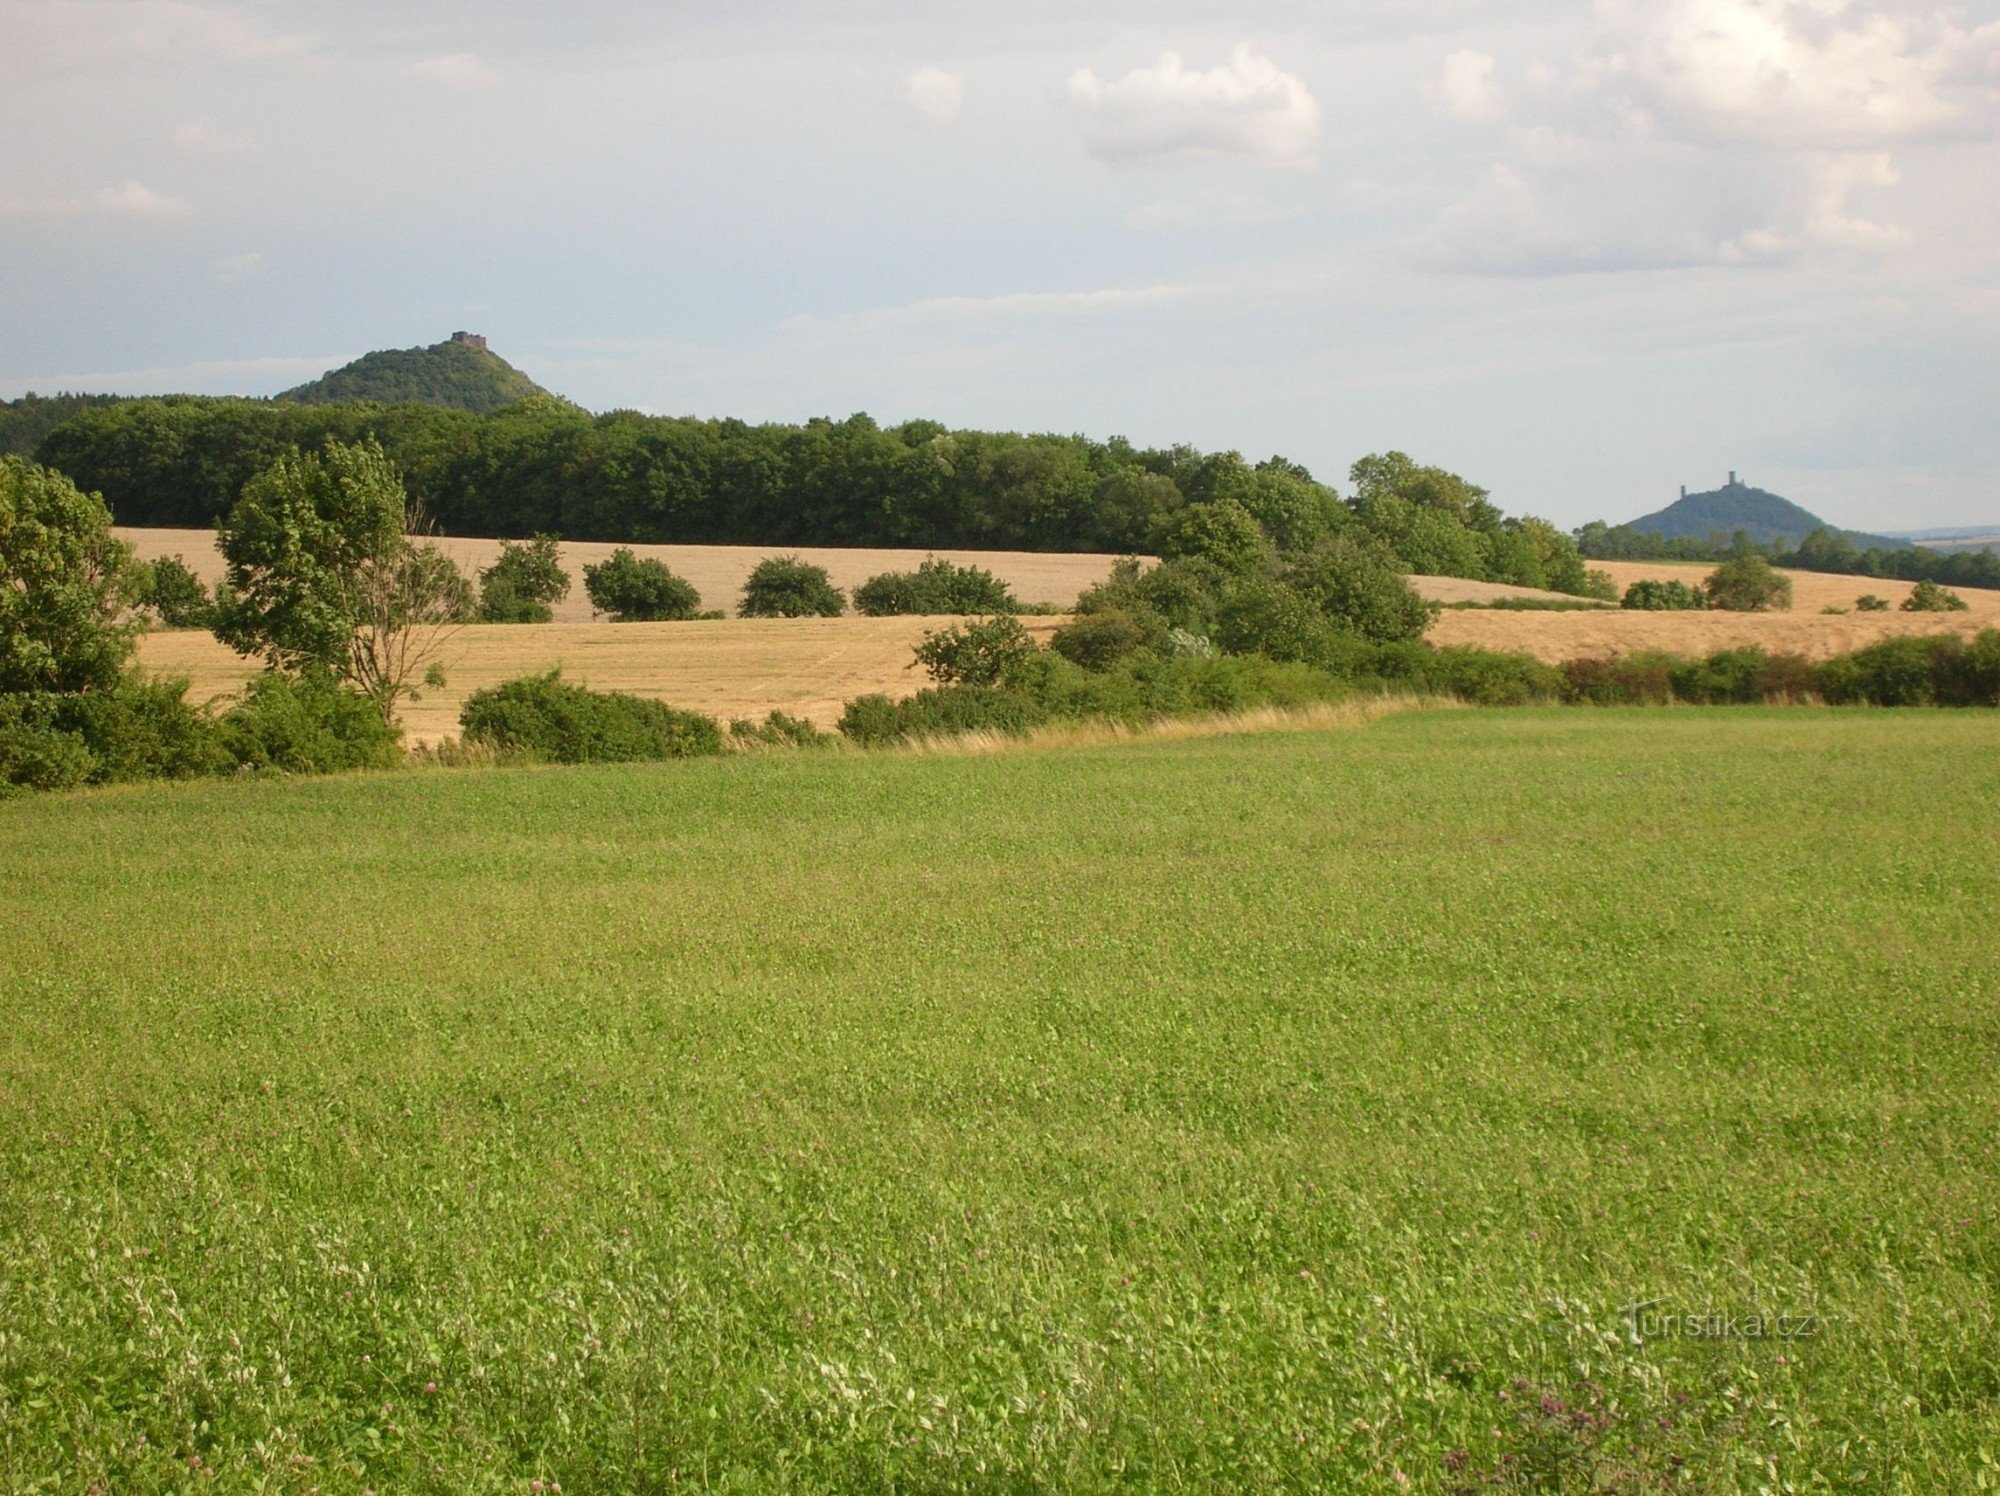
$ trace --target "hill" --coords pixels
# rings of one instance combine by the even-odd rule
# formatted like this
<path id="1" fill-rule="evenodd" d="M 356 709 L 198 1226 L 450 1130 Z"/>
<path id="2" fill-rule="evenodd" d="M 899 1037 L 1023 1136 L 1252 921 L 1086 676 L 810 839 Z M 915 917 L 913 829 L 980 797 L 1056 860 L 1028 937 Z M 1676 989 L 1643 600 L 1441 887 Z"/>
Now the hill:
<path id="1" fill-rule="evenodd" d="M 444 342 L 427 347 L 372 352 L 309 383 L 284 392 L 274 398 L 281 403 L 320 405 L 361 401 L 385 403 L 421 402 L 484 415 L 545 390 L 486 347 L 485 338 L 460 331 Z"/>
<path id="2" fill-rule="evenodd" d="M 1903 549 L 1904 543 L 1879 536 L 1838 529 L 1797 504 L 1774 493 L 1741 483 L 1733 471 L 1727 484 L 1716 490 L 1692 494 L 1685 492 L 1673 505 L 1629 522 L 1629 529 L 1670 538 L 1702 538 L 1717 534 L 1728 536 L 1743 530 L 1758 544 L 1782 542 L 1793 548 L 1818 529 L 1830 529 L 1845 535 L 1859 548 Z"/>

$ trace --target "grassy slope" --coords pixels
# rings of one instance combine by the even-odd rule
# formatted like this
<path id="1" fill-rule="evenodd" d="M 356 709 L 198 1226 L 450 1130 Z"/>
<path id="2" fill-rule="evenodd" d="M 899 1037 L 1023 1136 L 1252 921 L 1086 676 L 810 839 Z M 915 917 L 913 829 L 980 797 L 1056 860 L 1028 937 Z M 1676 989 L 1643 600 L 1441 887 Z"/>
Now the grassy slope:
<path id="1" fill-rule="evenodd" d="M 1721 711 L 1416 714 L 1362 730 L 967 758 L 765 757 L 653 768 L 429 774 L 156 788 L 17 802 L 0 819 L 0 1488 L 170 1489 L 201 1458 L 205 1489 L 519 1491 L 541 1476 L 574 1491 L 712 1485 L 1279 1484 L 1437 1489 L 1588 1448 L 1567 1470 L 1691 1468 L 1725 1489 L 1812 1475 L 1906 1491 L 1960 1488 L 1996 1437 L 1996 1123 L 2000 1123 L 2000 734 L 1992 715 Z M 1815 1340 L 1626 1343 L 1615 1308 L 1653 1297 L 1675 1312 L 1817 1309 Z"/>

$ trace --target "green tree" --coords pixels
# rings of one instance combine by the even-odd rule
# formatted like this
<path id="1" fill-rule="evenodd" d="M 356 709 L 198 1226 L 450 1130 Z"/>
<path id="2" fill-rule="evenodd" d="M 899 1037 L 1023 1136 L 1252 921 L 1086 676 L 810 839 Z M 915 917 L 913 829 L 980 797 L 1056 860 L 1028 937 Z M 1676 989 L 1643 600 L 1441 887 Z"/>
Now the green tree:
<path id="1" fill-rule="evenodd" d="M 538 534 L 525 542 L 503 542 L 497 560 L 479 573 L 480 599 L 479 620 L 490 623 L 545 623 L 552 619 L 551 605 L 568 596 L 572 578 L 559 564 L 557 536 Z"/>
<path id="2" fill-rule="evenodd" d="M 998 616 L 927 633 L 915 652 L 915 658 L 940 685 L 994 686 L 1000 684 L 1011 669 L 1036 652 L 1036 645 L 1019 622 L 1011 616 Z"/>
<path id="3" fill-rule="evenodd" d="M 595 610 L 609 615 L 614 622 L 674 621 L 694 618 L 700 610 L 701 597 L 693 585 L 653 558 L 638 558 L 629 548 L 620 547 L 603 562 L 584 566 L 585 589 Z"/>
<path id="4" fill-rule="evenodd" d="M 1727 611 L 1751 612 L 1790 609 L 1794 592 L 1791 579 L 1773 567 L 1762 554 L 1745 552 L 1717 567 L 1703 583 L 1711 607 Z"/>
<path id="5" fill-rule="evenodd" d="M 1232 498 L 1191 505 L 1164 519 L 1154 541 L 1161 555 L 1170 560 L 1203 559 L 1230 575 L 1247 576 L 1269 565 L 1272 547 L 1257 519 L 1245 505 Z"/>
<path id="6" fill-rule="evenodd" d="M 227 597 L 219 607 L 215 633 L 232 647 L 289 673 L 329 672 L 372 699 L 386 721 L 393 721 L 397 701 L 473 609 L 472 591 L 462 573 L 432 544 L 412 544 L 405 531 L 414 520 L 401 479 L 378 443 L 371 439 L 352 446 L 330 441 L 320 455 L 289 451 L 249 483 L 220 529 L 218 544 L 227 563 Z"/>
<path id="7" fill-rule="evenodd" d="M 853 601 L 857 611 L 865 616 L 966 614 L 987 615 L 1018 612 L 1019 606 L 1005 583 L 984 568 L 957 565 L 942 557 L 927 557 L 914 572 L 889 572 L 872 577 L 853 590 Z"/>
<path id="8" fill-rule="evenodd" d="M 752 570 L 743 587 L 739 611 L 742 617 L 772 617 L 839 616 L 845 609 L 845 595 L 833 586 L 827 570 L 795 556 L 766 557 Z"/>
<path id="9" fill-rule="evenodd" d="M 1292 589 L 1314 603 L 1329 621 L 1371 642 L 1387 643 L 1421 638 L 1431 622 L 1430 610 L 1402 573 L 1396 558 L 1381 543 L 1366 535 L 1342 535 L 1290 570 L 1285 580 Z"/>
<path id="10" fill-rule="evenodd" d="M 99 497 L 82 493 L 67 477 L 16 456 L 0 458 L 0 693 L 105 691 L 117 687 L 131 651 L 134 627 L 121 619 L 136 590 L 128 547 L 111 535 L 111 515 Z"/>
<path id="11" fill-rule="evenodd" d="M 139 604 L 154 614 L 162 626 L 171 629 L 210 628 L 214 622 L 214 603 L 206 586 L 179 555 L 160 558 L 150 563 L 137 563 Z"/>
<path id="12" fill-rule="evenodd" d="M 1918 582 L 1899 607 L 1902 612 L 1947 612 L 1968 610 L 1969 605 L 1958 594 L 1943 587 L 1933 581 L 1926 580 Z"/>

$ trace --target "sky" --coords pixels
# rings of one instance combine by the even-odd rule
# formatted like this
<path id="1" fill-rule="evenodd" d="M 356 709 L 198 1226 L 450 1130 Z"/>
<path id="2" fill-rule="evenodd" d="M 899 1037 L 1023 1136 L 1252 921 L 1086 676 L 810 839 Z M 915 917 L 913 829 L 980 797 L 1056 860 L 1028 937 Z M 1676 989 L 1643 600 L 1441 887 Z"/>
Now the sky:
<path id="1" fill-rule="evenodd" d="M 474 331 L 542 384 L 591 408 L 789 420 L 853 413 L 1284 454 L 1339 486 L 1359 455 L 1396 448 L 1484 483 L 1509 511 L 1617 522 L 1738 473 L 1841 524 L 1870 530 L 2000 522 L 2000 2 L 1937 6 L 1857 0 L 1236 0 L 821 0 L 426 0 L 0 0 L 0 397 L 55 389 L 270 394 L 362 353 Z"/>

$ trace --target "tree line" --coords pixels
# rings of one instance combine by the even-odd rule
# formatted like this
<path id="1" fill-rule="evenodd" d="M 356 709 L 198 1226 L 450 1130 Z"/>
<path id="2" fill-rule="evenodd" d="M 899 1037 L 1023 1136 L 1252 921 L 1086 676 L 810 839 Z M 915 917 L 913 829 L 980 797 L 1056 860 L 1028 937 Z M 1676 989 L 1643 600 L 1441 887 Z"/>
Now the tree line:
<path id="1" fill-rule="evenodd" d="M 787 424 L 663 417 L 624 410 L 596 416 L 553 396 L 532 396 L 485 417 L 421 404 L 289 406 L 254 400 L 167 396 L 79 411 L 41 440 L 37 459 L 104 497 L 120 524 L 206 527 L 231 510 L 249 481 L 289 451 L 376 440 L 401 474 L 413 501 L 447 534 L 513 537 L 555 532 L 572 539 L 622 542 L 1139 552 L 1166 550 L 1175 531 L 1224 503 L 1249 516 L 1277 552 L 1301 553 L 1356 526 L 1380 537 L 1410 570 L 1580 593 L 1588 583 L 1574 541 L 1545 520 L 1505 517 L 1483 489 L 1459 476 L 1391 452 L 1355 464 L 1348 498 L 1295 462 L 1075 436 L 958 430 L 921 419 L 883 428 L 867 415 Z"/>
<path id="2" fill-rule="evenodd" d="M 1781 567 L 1814 572 L 1962 586 L 2000 588 L 2000 555 L 1991 550 L 1946 552 L 1913 546 L 1891 550 L 1878 547 L 1860 548 L 1846 534 L 1828 527 L 1818 528 L 1793 548 L 1781 542 L 1757 543 L 1744 531 L 1700 537 L 1669 537 L 1593 520 L 1574 533 L 1580 551 L 1585 560 L 1684 561 L 1730 561 L 1757 554 Z"/>

